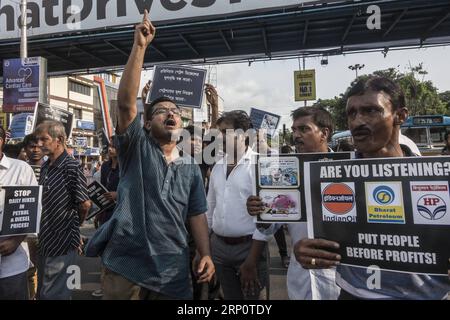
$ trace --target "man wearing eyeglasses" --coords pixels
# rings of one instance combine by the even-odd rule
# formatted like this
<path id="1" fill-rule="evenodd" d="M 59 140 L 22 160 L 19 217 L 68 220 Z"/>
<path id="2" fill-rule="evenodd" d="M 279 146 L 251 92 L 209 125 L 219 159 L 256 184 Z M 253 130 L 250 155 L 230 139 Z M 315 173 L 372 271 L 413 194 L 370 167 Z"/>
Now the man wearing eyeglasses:
<path id="1" fill-rule="evenodd" d="M 193 164 L 190 157 L 180 154 L 176 146 L 177 135 L 182 126 L 180 110 L 176 104 L 166 96 L 155 100 L 146 107 L 145 130 L 140 124 L 136 104 L 145 52 L 155 35 L 156 30 L 149 20 L 146 10 L 143 22 L 136 27 L 133 48 L 121 80 L 118 95 L 119 117 L 115 140 L 121 173 L 116 207 L 111 219 L 100 228 L 87 247 L 86 252 L 89 256 L 102 254 L 102 261 L 106 268 L 103 299 L 192 299 L 192 290 L 189 273 L 189 254 L 185 222 L 188 218 L 199 256 L 195 267 L 199 282 L 209 282 L 214 274 L 214 266 L 210 256 L 208 230 L 206 216 L 207 206 L 203 183 L 199 167 Z"/>

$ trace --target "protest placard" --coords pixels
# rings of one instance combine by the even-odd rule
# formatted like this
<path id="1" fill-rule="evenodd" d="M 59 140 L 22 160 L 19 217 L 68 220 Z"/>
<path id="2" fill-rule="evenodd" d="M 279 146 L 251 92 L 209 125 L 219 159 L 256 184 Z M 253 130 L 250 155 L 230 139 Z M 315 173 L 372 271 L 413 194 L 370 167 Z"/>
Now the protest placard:
<path id="1" fill-rule="evenodd" d="M 41 166 L 39 165 L 31 165 L 31 166 L 33 170 L 37 181 L 39 181 L 41 172 Z"/>
<path id="2" fill-rule="evenodd" d="M 70 112 L 62 109 L 58 107 L 42 103 L 38 103 L 35 109 L 34 118 L 34 127 L 35 129 L 38 125 L 47 120 L 54 120 L 62 123 L 65 129 L 67 137 L 70 137 L 72 130 L 73 118 L 73 114 Z"/>
<path id="3" fill-rule="evenodd" d="M 254 108 L 251 108 L 250 113 L 250 118 L 254 129 L 258 130 L 261 129 L 268 133 L 266 134 L 271 137 L 275 135 L 277 129 L 281 118 L 281 116 L 262 110 Z"/>
<path id="4" fill-rule="evenodd" d="M 304 200 L 304 181 L 303 168 L 305 162 L 314 161 L 329 161 L 346 159 L 350 159 L 354 157 L 354 153 L 344 152 L 339 153 L 319 153 L 297 154 L 285 154 L 274 156 L 256 156 L 256 170 L 255 174 L 256 182 L 256 195 L 262 198 L 264 206 L 264 212 L 255 218 L 257 223 L 271 223 L 276 222 L 289 223 L 302 222 L 306 221 L 306 208 Z"/>
<path id="5" fill-rule="evenodd" d="M 154 75 L 150 92 L 147 97 L 147 104 L 156 99 L 163 96 L 167 97 L 174 101 L 179 107 L 201 108 L 203 99 L 204 88 L 206 76 L 206 70 L 202 69 L 182 67 L 178 66 L 155 66 Z"/>
<path id="6" fill-rule="evenodd" d="M 0 189 L 0 237 L 20 235 L 37 235 L 39 232 L 40 222 L 42 207 L 41 198 L 42 200 L 42 186 L 2 186 Z"/>
<path id="7" fill-rule="evenodd" d="M 90 198 L 94 203 L 97 207 L 96 211 L 95 209 L 91 214 L 87 215 L 89 216 L 85 219 L 88 220 L 95 216 L 104 211 L 113 208 L 117 202 L 106 199 L 104 195 L 109 192 L 102 184 L 96 181 L 93 181 L 88 187 L 88 193 Z"/>

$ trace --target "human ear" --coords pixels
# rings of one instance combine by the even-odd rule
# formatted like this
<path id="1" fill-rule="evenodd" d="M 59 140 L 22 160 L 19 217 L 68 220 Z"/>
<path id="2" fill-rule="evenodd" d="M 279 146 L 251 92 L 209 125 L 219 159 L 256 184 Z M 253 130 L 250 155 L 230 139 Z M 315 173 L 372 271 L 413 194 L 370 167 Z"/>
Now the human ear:
<path id="1" fill-rule="evenodd" d="M 322 136 L 325 141 L 328 141 L 328 138 L 330 134 L 330 130 L 327 128 L 322 128 L 321 131 Z"/>
<path id="2" fill-rule="evenodd" d="M 395 125 L 401 125 L 405 122 L 408 117 L 408 109 L 406 108 L 399 108 L 396 112 L 394 122 Z"/>

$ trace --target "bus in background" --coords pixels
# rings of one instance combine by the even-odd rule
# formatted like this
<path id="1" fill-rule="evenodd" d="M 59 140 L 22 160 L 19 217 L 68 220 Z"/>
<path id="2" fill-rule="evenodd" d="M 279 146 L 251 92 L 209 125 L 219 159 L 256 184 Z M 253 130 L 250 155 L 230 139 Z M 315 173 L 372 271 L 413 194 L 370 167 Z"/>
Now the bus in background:
<path id="1" fill-rule="evenodd" d="M 350 151 L 354 151 L 353 141 L 352 136 L 350 130 L 346 130 L 348 131 L 343 131 L 335 133 L 332 137 L 329 146 L 331 148 L 336 152 Z M 422 155 L 421 151 L 414 141 L 400 132 L 399 143 L 408 146 L 413 153 L 418 156 Z"/>
<path id="2" fill-rule="evenodd" d="M 442 150 L 446 146 L 445 136 L 447 131 L 450 131 L 450 117 L 441 115 L 432 115 L 428 116 L 410 116 L 407 120 L 401 127 L 402 134 L 410 138 L 419 148 L 423 155 L 440 155 Z"/>

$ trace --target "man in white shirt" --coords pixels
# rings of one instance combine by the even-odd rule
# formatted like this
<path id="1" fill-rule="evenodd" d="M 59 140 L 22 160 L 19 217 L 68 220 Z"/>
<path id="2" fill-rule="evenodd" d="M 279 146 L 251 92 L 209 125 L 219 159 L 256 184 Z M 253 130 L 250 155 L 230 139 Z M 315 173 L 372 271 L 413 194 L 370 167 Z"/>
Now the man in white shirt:
<path id="1" fill-rule="evenodd" d="M 267 263 L 265 254 L 260 254 L 256 257 L 252 257 L 253 249 L 252 237 L 256 230 L 256 226 L 252 217 L 247 214 L 246 200 L 253 192 L 254 175 L 252 165 L 252 157 L 254 153 L 248 145 L 248 139 L 244 133 L 252 126 L 248 115 L 242 111 L 232 111 L 223 114 L 216 123 L 222 133 L 223 141 L 224 157 L 218 161 L 211 173 L 208 197 L 208 226 L 212 231 L 211 240 L 212 256 L 223 291 L 225 300 L 238 300 L 249 299 L 253 300 L 264 297 L 264 291 L 267 275 Z M 260 253 L 265 251 L 266 243 L 262 241 Z M 247 265 L 250 260 L 254 262 L 254 266 Z M 248 274 L 249 269 L 252 273 Z"/>
<path id="2" fill-rule="evenodd" d="M 27 271 L 29 267 L 29 263 L 28 248 L 26 243 L 22 243 L 26 236 L 15 236 L 11 237 L 0 237 L 0 300 L 28 300 L 29 295 L 28 290 L 27 275 Z M 25 186 L 38 185 L 33 169 L 26 163 L 22 161 L 8 158 L 2 152 L 6 137 L 4 129 L 0 126 L 0 186 L 8 186 L 21 185 Z"/>

